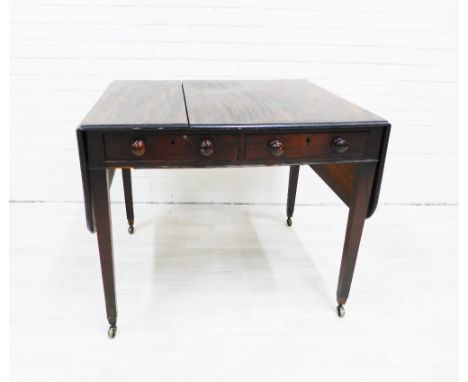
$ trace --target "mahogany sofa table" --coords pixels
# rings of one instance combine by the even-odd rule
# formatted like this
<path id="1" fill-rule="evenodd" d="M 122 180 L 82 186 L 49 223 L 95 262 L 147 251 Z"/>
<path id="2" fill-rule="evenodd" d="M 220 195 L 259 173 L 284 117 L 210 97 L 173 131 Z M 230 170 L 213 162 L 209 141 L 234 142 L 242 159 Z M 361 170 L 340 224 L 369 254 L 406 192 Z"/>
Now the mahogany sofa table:
<path id="1" fill-rule="evenodd" d="M 344 317 L 344 306 L 348 297 L 365 219 L 372 215 L 377 205 L 391 125 L 385 120 L 305 80 L 265 80 L 258 81 L 115 81 L 107 89 L 77 129 L 87 224 L 89 230 L 97 233 L 107 315 L 110 326 L 108 336 L 115 337 L 117 316 L 109 192 L 115 169 L 122 169 L 126 210 L 130 234 L 134 229 L 134 220 L 130 169 L 288 165 L 290 170 L 287 204 L 287 225 L 291 226 L 300 165 L 309 165 L 349 208 L 349 212 L 337 290 L 337 314 Z"/>

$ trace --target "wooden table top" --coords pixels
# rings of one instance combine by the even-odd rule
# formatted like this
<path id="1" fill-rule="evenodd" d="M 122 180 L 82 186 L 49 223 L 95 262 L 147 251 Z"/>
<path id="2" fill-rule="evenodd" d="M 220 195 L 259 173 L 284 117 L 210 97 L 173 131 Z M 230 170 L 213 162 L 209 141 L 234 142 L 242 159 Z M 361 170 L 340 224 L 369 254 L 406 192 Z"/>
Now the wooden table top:
<path id="1" fill-rule="evenodd" d="M 372 125 L 388 124 L 386 120 L 323 89 L 306 80 L 222 80 L 182 81 L 113 81 L 82 122 L 80 128 L 86 130 L 100 129 L 108 127 L 129 129 L 140 128 L 256 128 L 291 127 L 295 128 L 308 127 Z"/>
<path id="2" fill-rule="evenodd" d="M 167 126 L 188 127 L 187 118 L 181 81 L 113 81 L 81 123 L 80 126 L 86 128 L 120 125 L 126 127 L 138 125 L 145 126 Z"/>

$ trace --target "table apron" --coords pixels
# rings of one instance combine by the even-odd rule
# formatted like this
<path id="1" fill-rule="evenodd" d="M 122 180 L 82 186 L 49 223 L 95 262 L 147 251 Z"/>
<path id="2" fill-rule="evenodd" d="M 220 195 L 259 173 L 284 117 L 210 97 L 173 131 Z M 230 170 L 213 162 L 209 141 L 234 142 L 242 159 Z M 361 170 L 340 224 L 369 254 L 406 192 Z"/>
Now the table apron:
<path id="1" fill-rule="evenodd" d="M 104 169 L 102 168 L 115 169 L 122 168 L 137 169 L 180 168 L 218 168 L 241 167 L 265 167 L 280 166 L 303 165 L 333 164 L 356 163 L 377 163 L 379 159 L 367 158 L 363 158 L 359 159 L 318 159 L 312 160 L 310 159 L 278 161 L 251 161 L 219 162 L 213 161 L 205 163 L 201 163 L 196 161 L 114 161 L 107 161 L 99 165 L 89 165 L 88 169 Z"/>

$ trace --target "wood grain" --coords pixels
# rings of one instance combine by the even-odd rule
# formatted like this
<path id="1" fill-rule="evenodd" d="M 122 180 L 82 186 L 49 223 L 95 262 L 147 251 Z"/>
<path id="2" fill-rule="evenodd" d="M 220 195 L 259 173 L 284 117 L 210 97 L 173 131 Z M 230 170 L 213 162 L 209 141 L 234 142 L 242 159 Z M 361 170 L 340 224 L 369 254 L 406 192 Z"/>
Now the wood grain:
<path id="1" fill-rule="evenodd" d="M 369 204 L 376 167 L 376 163 L 361 163 L 356 165 L 356 171 L 352 190 L 349 203 L 349 209 L 347 225 L 337 290 L 337 302 L 343 306 L 348 298 L 353 277 L 357 257 Z"/>
<path id="2" fill-rule="evenodd" d="M 188 127 L 187 119 L 182 89 L 180 81 L 114 81 L 109 86 L 95 105 L 80 124 L 81 128 L 88 129 L 110 126 L 117 127 L 117 126 L 126 127 L 137 125 L 141 127 L 146 126 L 158 127 L 162 126 L 175 127 Z"/>
<path id="3" fill-rule="evenodd" d="M 109 170 L 99 170 L 90 170 L 90 175 L 91 193 L 94 207 L 95 227 L 97 233 L 97 237 L 101 266 L 101 270 L 104 290 L 107 318 L 110 325 L 116 325 L 117 312 L 113 254 L 112 229 L 110 204 L 109 189 L 110 185 Z"/>
<path id="4" fill-rule="evenodd" d="M 288 133 L 274 132 L 255 134 L 248 134 L 246 137 L 246 147 L 245 160 L 252 160 L 267 159 L 274 158 L 269 148 L 269 142 L 276 140 L 282 143 L 284 152 L 280 157 L 289 159 L 304 158 L 358 158 L 363 157 L 366 151 L 368 133 L 364 132 L 342 133 L 340 130 L 335 133 Z M 346 152 L 342 153 L 337 152 L 333 146 L 333 140 L 338 137 L 344 137 L 349 143 L 349 148 Z"/>
<path id="5" fill-rule="evenodd" d="M 127 169 L 122 169 L 122 177 L 124 192 L 124 198 L 125 202 L 126 212 L 127 219 L 129 226 L 133 226 L 134 222 L 133 196 L 132 187 L 131 175 L 131 171 L 128 167 Z"/>
<path id="6" fill-rule="evenodd" d="M 127 160 L 134 161 L 143 161 L 156 160 L 163 161 L 168 166 L 173 162 L 177 162 L 191 160 L 203 163 L 213 160 L 224 160 L 235 161 L 238 157 L 238 136 L 235 134 L 218 134 L 206 135 L 192 134 L 170 133 L 165 132 L 163 133 L 141 133 L 137 135 L 121 133 L 106 134 L 104 138 L 106 160 L 111 161 Z M 144 154 L 140 156 L 135 156 L 130 149 L 135 139 L 143 141 L 145 145 L 146 149 Z M 208 156 L 204 156 L 201 152 L 202 144 L 205 139 L 209 139 L 213 145 L 213 153 Z"/>
<path id="7" fill-rule="evenodd" d="M 317 174 L 335 193 L 347 206 L 349 206 L 356 172 L 356 165 L 353 163 L 342 163 L 340 164 L 326 164 L 312 165 L 310 166 Z"/>
<path id="8" fill-rule="evenodd" d="M 290 166 L 289 179 L 288 188 L 287 201 L 287 205 L 286 212 L 288 220 L 288 225 L 290 225 L 289 222 L 294 212 L 295 203 L 297 188 L 299 174 L 300 166 L 296 165 L 292 165 L 294 166 Z"/>
<path id="9" fill-rule="evenodd" d="M 354 125 L 360 123 L 386 123 L 384 119 L 357 106 L 305 80 L 242 80 L 238 81 L 184 81 L 183 86 L 190 123 L 190 127 L 229 126 L 249 126 L 256 127 L 276 125 L 294 126 L 296 127 L 304 125 L 308 126 L 333 124 Z"/>

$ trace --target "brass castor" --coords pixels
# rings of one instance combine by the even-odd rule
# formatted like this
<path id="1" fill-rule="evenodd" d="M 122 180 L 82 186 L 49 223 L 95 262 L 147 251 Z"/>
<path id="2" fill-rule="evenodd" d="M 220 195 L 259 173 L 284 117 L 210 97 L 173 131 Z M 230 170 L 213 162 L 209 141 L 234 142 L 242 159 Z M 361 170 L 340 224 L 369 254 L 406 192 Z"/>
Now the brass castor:
<path id="1" fill-rule="evenodd" d="M 289 217 L 288 216 L 286 223 L 287 221 L 287 226 L 292 226 L 292 219 Z"/>
<path id="2" fill-rule="evenodd" d="M 111 340 L 112 339 L 115 337 L 117 329 L 117 326 L 115 325 L 111 325 L 109 328 L 108 332 L 108 336 Z"/>
<path id="3" fill-rule="evenodd" d="M 337 313 L 340 318 L 343 318 L 345 315 L 345 310 L 343 305 L 339 304 L 337 307 Z"/>
<path id="4" fill-rule="evenodd" d="M 132 225 L 130 225 L 128 229 L 128 233 L 131 234 L 135 233 L 134 232 L 134 226 Z"/>

